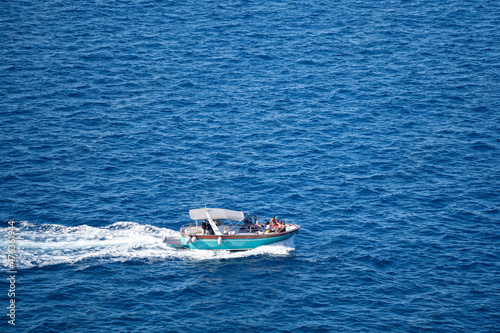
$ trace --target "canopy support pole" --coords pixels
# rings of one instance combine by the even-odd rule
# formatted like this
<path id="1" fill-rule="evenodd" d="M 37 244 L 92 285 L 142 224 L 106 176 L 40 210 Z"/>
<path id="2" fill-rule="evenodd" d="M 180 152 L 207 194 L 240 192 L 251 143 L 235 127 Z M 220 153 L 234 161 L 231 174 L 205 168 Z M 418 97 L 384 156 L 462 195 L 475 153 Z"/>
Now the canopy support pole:
<path id="1" fill-rule="evenodd" d="M 205 208 L 206 215 L 210 224 L 211 225 L 213 230 L 216 236 L 217 235 L 222 235 L 218 227 L 215 223 L 211 218 L 209 214 L 207 209 Z"/>

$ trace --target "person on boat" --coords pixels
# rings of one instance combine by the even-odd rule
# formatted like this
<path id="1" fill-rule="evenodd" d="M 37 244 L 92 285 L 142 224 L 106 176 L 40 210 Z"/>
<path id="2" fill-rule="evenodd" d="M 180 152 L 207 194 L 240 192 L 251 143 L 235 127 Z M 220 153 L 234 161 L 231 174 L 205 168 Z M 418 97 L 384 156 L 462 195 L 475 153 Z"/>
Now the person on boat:
<path id="1" fill-rule="evenodd" d="M 270 232 L 276 232 L 278 228 L 278 226 L 274 217 L 273 218 L 271 221 L 270 226 Z"/>
<path id="2" fill-rule="evenodd" d="M 208 235 L 213 235 L 214 233 L 212 226 L 210 223 L 207 223 L 207 227 Z"/>
<path id="3" fill-rule="evenodd" d="M 257 231 L 261 231 L 262 229 L 262 224 L 261 226 L 257 220 L 257 224 L 255 224 L 255 227 Z"/>
<path id="4" fill-rule="evenodd" d="M 204 221 L 202 223 L 202 234 L 205 235 L 207 231 L 207 221 L 205 218 Z"/>
<path id="5" fill-rule="evenodd" d="M 284 222 L 282 221 L 277 229 L 276 233 L 277 232 L 279 233 L 286 232 L 286 226 Z"/>
<path id="6" fill-rule="evenodd" d="M 277 221 L 275 221 L 275 226 L 274 230 L 275 232 L 279 232 L 280 226 L 279 222 Z"/>
<path id="7" fill-rule="evenodd" d="M 275 217 L 274 226 L 275 232 L 279 229 L 280 225 L 278 218 L 279 217 Z"/>
<path id="8" fill-rule="evenodd" d="M 265 227 L 258 222 L 260 221 L 258 221 L 256 216 L 254 216 L 254 223 L 258 231 L 260 231 Z"/>
<path id="9" fill-rule="evenodd" d="M 252 219 L 251 219 L 249 214 L 248 213 L 244 221 L 244 224 L 248 226 L 252 224 Z"/>

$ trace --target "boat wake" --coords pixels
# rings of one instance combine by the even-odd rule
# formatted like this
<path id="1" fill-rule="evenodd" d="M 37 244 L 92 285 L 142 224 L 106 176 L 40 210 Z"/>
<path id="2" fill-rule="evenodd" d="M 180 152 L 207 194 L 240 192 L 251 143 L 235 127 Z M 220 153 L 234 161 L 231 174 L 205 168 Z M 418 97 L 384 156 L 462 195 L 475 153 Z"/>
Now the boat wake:
<path id="1" fill-rule="evenodd" d="M 262 247 L 247 251 L 233 252 L 228 251 L 182 250 L 171 249 L 163 243 L 163 237 L 178 236 L 179 231 L 131 222 L 119 222 L 103 227 L 93 227 L 85 225 L 73 227 L 51 224 L 35 224 L 27 222 L 16 222 L 16 233 L 17 257 L 16 268 L 22 269 L 62 264 L 75 264 L 85 262 L 101 263 L 106 262 L 124 262 L 134 260 L 143 260 L 151 262 L 163 260 L 213 260 L 237 258 L 262 255 L 285 256 L 294 250 L 293 240 Z M 2 253 L 7 253 L 7 247 L 9 239 L 8 228 L 0 228 L 0 248 Z M 10 266 L 7 255 L 0 257 L 0 269 L 6 269 Z"/>

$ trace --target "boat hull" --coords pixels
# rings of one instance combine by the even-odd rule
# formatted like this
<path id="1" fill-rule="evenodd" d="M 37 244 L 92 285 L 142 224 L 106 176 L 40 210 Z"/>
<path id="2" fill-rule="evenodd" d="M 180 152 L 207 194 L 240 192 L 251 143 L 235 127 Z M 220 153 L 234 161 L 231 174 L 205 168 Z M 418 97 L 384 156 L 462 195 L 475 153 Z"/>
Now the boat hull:
<path id="1" fill-rule="evenodd" d="M 238 250 L 248 250 L 256 248 L 260 246 L 269 245 L 287 240 L 295 235 L 299 229 L 283 233 L 275 233 L 255 235 L 228 235 L 216 236 L 214 235 L 196 236 L 196 241 L 188 241 L 187 239 L 188 235 L 181 233 L 181 237 L 176 239 L 170 238 L 166 239 L 166 244 L 172 247 L 201 250 L 229 250 L 233 251 Z"/>

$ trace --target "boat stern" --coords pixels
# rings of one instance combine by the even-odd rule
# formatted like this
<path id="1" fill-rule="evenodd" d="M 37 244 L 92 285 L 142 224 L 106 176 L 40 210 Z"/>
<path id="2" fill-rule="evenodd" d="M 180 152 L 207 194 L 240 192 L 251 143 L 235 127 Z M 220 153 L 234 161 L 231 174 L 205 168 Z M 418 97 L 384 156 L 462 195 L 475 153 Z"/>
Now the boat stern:
<path id="1" fill-rule="evenodd" d="M 165 237 L 164 240 L 165 244 L 170 247 L 174 248 L 178 248 L 189 249 L 189 245 L 185 244 L 182 243 L 180 238 L 178 237 Z"/>

